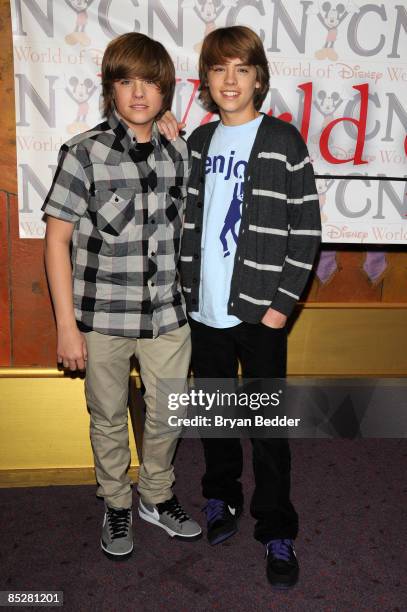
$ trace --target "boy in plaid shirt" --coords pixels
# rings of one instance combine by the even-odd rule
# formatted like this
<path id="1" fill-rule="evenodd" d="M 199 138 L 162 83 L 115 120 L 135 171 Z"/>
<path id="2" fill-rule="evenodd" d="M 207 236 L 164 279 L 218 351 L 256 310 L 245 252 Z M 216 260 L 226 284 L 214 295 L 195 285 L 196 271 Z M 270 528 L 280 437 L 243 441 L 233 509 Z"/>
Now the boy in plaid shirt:
<path id="1" fill-rule="evenodd" d="M 85 393 L 90 416 L 90 430 L 99 494 L 105 498 L 105 512 L 101 541 L 102 550 L 111 558 L 126 558 L 133 551 L 131 482 L 127 472 L 130 461 L 127 410 L 130 359 L 134 354 L 139 360 L 147 410 L 138 488 L 140 494 L 139 515 L 145 520 L 162 528 L 172 537 L 193 541 L 201 536 L 200 526 L 186 514 L 171 490 L 174 479 L 172 461 L 180 431 L 169 427 L 165 419 L 165 402 L 157 401 L 168 393 L 158 379 L 178 379 L 170 385 L 173 392 L 183 392 L 190 359 L 190 333 L 177 271 L 188 166 L 187 144 L 180 138 L 169 141 L 158 132 L 155 120 L 170 108 L 175 85 L 174 64 L 163 46 L 144 35 L 134 32 L 120 36 L 108 45 L 102 61 L 102 81 L 106 121 L 66 142 L 60 150 L 57 172 L 43 208 L 47 216 L 45 260 L 57 324 L 58 344 L 57 349 L 58 361 L 71 370 L 86 369 Z"/>

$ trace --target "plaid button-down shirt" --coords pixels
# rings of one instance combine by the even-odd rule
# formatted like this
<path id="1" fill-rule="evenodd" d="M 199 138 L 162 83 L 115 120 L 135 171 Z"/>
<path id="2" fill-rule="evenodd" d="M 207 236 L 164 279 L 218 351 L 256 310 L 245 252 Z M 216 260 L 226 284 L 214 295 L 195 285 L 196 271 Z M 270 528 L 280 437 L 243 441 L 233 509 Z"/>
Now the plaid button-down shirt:
<path id="1" fill-rule="evenodd" d="M 74 224 L 72 241 L 73 291 L 75 314 L 79 329 L 126 337 L 151 338 L 175 329 L 186 322 L 184 301 L 181 293 L 177 268 L 178 264 L 184 202 L 188 172 L 188 152 L 186 142 L 179 137 L 174 143 L 160 136 L 154 124 L 151 143 L 137 143 L 133 133 L 114 112 L 107 121 L 65 143 L 61 148 L 53 184 L 42 208 L 46 214 Z"/>

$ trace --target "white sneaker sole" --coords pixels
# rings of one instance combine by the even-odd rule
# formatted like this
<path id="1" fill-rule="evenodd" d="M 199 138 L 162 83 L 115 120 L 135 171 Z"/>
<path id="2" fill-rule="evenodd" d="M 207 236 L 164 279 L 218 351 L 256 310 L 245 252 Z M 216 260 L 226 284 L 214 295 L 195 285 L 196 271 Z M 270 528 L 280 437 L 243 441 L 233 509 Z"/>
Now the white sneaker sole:
<path id="1" fill-rule="evenodd" d="M 186 535 L 178 533 L 172 530 L 167 526 L 161 523 L 156 519 L 150 515 L 144 512 L 138 507 L 138 512 L 141 519 L 145 520 L 145 521 L 160 527 L 168 533 L 170 537 L 174 537 L 178 539 L 187 540 L 199 539 L 202 535 L 202 531 L 201 529 L 195 533 L 190 535 Z"/>

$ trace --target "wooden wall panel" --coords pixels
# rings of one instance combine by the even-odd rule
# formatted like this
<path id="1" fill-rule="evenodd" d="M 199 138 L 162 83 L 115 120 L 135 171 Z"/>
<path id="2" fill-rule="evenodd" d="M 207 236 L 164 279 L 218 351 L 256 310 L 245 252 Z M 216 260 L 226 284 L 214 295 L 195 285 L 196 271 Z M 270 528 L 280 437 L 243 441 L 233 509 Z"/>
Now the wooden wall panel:
<path id="1" fill-rule="evenodd" d="M 364 259 L 366 255 L 365 252 L 355 252 L 337 251 L 336 256 L 337 270 L 333 275 L 329 281 L 323 284 L 319 281 L 319 287 L 314 299 L 320 302 L 373 302 L 380 301 L 381 297 L 381 290 L 382 282 L 373 284 L 369 279 L 363 268 Z"/>
<path id="2" fill-rule="evenodd" d="M 12 288 L 10 284 L 9 261 L 10 242 L 9 231 L 9 198 L 8 193 L 17 193 L 15 122 L 13 63 L 12 52 L 10 6 L 8 0 L 0 0 L 0 86 L 2 94 L 2 108 L 0 115 L 0 250 L 0 366 L 12 366 L 12 347 L 13 343 L 10 311 L 12 307 Z"/>
<path id="3" fill-rule="evenodd" d="M 2 100 L 2 106 L 0 114 L 0 189 L 13 193 L 17 193 L 16 158 L 15 115 L 14 88 L 13 57 L 13 52 L 11 26 L 10 5 L 9 0 L 0 0 L 0 88 Z"/>
<path id="4" fill-rule="evenodd" d="M 9 255 L 8 202 L 8 196 L 6 192 L 0 192 L 0 366 L 9 366 L 11 362 L 11 327 L 10 306 L 11 308 L 9 277 Z"/>
<path id="5" fill-rule="evenodd" d="M 387 254 L 388 266 L 383 282 L 382 301 L 386 303 L 407 302 L 407 252 L 392 252 Z"/>
<path id="6" fill-rule="evenodd" d="M 45 273 L 43 259 L 44 241 L 35 239 L 25 240 L 18 239 L 18 213 L 17 198 L 13 195 L 10 199 L 11 274 L 13 309 L 13 366 L 25 366 L 56 365 L 56 351 L 55 327 Z"/>

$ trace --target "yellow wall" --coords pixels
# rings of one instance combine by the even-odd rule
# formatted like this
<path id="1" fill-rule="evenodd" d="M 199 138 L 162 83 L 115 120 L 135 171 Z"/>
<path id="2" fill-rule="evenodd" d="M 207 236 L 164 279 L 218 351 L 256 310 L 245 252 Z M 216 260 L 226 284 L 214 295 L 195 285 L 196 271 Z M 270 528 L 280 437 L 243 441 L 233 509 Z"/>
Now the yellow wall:
<path id="1" fill-rule="evenodd" d="M 35 371 L 19 370 L 27 377 L 16 377 L 16 371 L 6 370 L 0 371 L 0 420 L 1 424 L 0 443 L 0 486 L 10 486 L 14 484 L 55 484 L 65 482 L 94 482 L 92 453 L 89 437 L 89 418 L 83 392 L 83 380 L 66 377 L 50 377 L 54 372 L 45 370 Z M 138 459 L 131 424 L 129 421 L 132 465 L 137 467 Z"/>
<path id="2" fill-rule="evenodd" d="M 304 308 L 294 326 L 289 338 L 288 361 L 288 373 L 292 375 L 323 376 L 376 376 L 399 377 L 407 376 L 407 309 L 405 304 L 387 306 L 383 305 L 353 304 L 330 305 L 326 304 L 314 305 Z"/>

